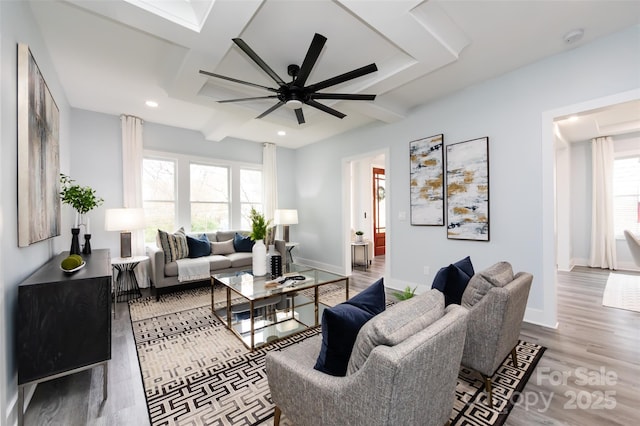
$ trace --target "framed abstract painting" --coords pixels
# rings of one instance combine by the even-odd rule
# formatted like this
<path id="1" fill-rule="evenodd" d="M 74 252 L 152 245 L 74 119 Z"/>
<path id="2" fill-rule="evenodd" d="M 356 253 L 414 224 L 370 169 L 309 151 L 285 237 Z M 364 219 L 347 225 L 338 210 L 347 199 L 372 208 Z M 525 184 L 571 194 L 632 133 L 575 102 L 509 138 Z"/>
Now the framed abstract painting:
<path id="1" fill-rule="evenodd" d="M 449 145 L 446 148 L 447 221 L 447 237 L 451 239 L 485 241 L 489 241 L 489 153 L 488 149 L 489 137 L 481 138 Z"/>
<path id="2" fill-rule="evenodd" d="M 18 44 L 18 246 L 23 247 L 56 236 L 60 235 L 59 158 L 59 110 L 27 44 Z"/>
<path id="3" fill-rule="evenodd" d="M 443 134 L 440 134 L 410 142 L 410 207 L 411 225 L 421 225 L 444 226 L 444 189 Z"/>

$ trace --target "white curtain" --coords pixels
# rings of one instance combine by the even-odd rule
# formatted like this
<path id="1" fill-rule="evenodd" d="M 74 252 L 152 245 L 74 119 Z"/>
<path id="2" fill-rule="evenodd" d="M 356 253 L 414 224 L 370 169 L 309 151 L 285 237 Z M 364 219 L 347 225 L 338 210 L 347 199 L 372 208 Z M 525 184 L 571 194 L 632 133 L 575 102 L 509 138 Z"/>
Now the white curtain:
<path id="1" fill-rule="evenodd" d="M 263 150 L 263 204 L 265 219 L 273 221 L 277 204 L 277 173 L 276 150 L 276 145 L 272 143 L 264 143 Z"/>
<path id="2" fill-rule="evenodd" d="M 125 115 L 121 115 L 122 135 L 123 184 L 123 200 L 125 208 L 142 208 L 142 172 L 143 150 L 143 121 L 137 117 Z M 134 230 L 131 237 L 132 255 L 135 256 L 145 255 L 144 236 L 144 230 Z M 148 287 L 148 276 L 146 267 L 139 267 L 135 270 L 140 287 Z"/>
<path id="3" fill-rule="evenodd" d="M 613 172 L 614 158 L 613 141 L 609 136 L 592 139 L 592 216 L 590 261 L 588 266 L 612 269 L 616 269 L 616 243 L 614 229 L 613 190 Z"/>

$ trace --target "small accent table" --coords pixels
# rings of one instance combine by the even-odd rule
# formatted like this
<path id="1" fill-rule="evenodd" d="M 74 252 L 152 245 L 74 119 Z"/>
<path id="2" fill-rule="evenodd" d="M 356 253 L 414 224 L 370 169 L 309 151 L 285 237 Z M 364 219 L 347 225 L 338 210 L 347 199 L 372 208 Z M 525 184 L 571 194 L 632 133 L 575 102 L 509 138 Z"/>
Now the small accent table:
<path id="1" fill-rule="evenodd" d="M 358 266 L 363 266 L 366 271 L 368 268 L 368 264 L 367 259 L 369 258 L 368 249 L 368 242 L 351 242 L 351 249 L 352 269 Z M 357 264 L 355 260 L 356 250 L 356 248 L 362 247 L 364 263 L 362 264 Z"/>
<path id="2" fill-rule="evenodd" d="M 115 280 L 115 287 L 114 291 L 116 304 L 120 301 L 127 301 L 136 298 L 141 297 L 141 293 L 139 287 L 134 271 L 137 265 L 149 259 L 149 256 L 133 256 L 131 257 L 117 257 L 111 259 L 111 265 L 117 272 Z"/>

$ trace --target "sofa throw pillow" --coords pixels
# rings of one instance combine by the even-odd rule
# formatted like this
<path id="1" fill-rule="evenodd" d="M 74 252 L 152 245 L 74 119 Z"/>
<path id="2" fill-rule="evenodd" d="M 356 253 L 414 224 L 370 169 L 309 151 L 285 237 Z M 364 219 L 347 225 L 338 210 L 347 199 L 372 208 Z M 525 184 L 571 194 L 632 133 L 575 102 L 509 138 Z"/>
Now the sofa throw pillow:
<path id="1" fill-rule="evenodd" d="M 211 242 L 211 253 L 215 255 L 224 255 L 228 254 L 235 253 L 234 243 L 234 239 L 230 239 L 230 240 L 222 242 Z"/>
<path id="2" fill-rule="evenodd" d="M 366 322 L 385 309 L 385 295 L 383 279 L 381 278 L 366 289 L 349 300 L 333 307 L 324 310 L 322 318 L 322 344 L 314 369 L 335 376 L 345 376 L 349 360 L 357 336 L 360 329 Z"/>
<path id="3" fill-rule="evenodd" d="M 475 274 L 473 266 L 471 260 L 469 256 L 466 257 L 454 263 L 454 265 L 461 269 L 462 270 L 470 277 L 471 277 Z"/>
<path id="4" fill-rule="evenodd" d="M 168 232 L 158 229 L 158 240 L 160 244 L 160 248 L 163 250 L 165 257 L 165 263 L 169 263 L 184 258 L 188 257 L 188 246 L 185 232 L 182 227 L 174 233 L 170 235 Z"/>
<path id="5" fill-rule="evenodd" d="M 438 272 L 436 274 L 432 283 L 432 289 L 436 289 L 444 293 L 447 281 L 448 271 L 448 266 L 446 267 L 440 268 Z"/>
<path id="6" fill-rule="evenodd" d="M 253 244 L 254 246 L 254 241 L 248 236 L 244 236 L 238 233 L 236 233 L 234 237 L 233 243 L 235 252 L 252 252 Z"/>
<path id="7" fill-rule="evenodd" d="M 197 238 L 186 236 L 189 254 L 188 257 L 193 258 L 208 256 L 211 252 L 211 248 L 210 243 L 208 237 L 204 234 L 203 234 Z"/>
<path id="8" fill-rule="evenodd" d="M 358 333 L 347 368 L 347 375 L 353 374 L 361 368 L 374 348 L 379 345 L 394 346 L 424 329 L 442 317 L 444 313 L 444 298 L 443 293 L 435 289 L 431 290 L 407 300 L 396 303 L 366 323 Z"/>

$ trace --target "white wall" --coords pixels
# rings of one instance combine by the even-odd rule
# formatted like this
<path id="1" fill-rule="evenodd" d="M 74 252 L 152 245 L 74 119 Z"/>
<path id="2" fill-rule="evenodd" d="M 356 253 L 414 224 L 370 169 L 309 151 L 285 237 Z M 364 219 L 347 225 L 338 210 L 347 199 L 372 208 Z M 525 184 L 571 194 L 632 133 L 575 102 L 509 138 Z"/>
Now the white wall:
<path id="1" fill-rule="evenodd" d="M 391 165 L 386 172 L 391 178 L 388 200 L 391 204 L 389 221 L 393 228 L 389 250 L 403 255 L 392 256 L 389 281 L 419 284 L 431 281 L 438 268 L 470 254 L 476 269 L 482 269 L 500 260 L 509 260 L 516 269 L 532 272 L 535 278 L 529 299 L 528 314 L 530 320 L 555 327 L 555 297 L 555 284 L 544 270 L 543 259 L 555 266 L 554 249 L 543 246 L 543 235 L 553 235 L 553 203 L 542 194 L 553 194 L 553 146 L 543 146 L 543 141 L 552 140 L 551 131 L 543 136 L 541 123 L 546 112 L 568 105 L 635 89 L 640 86 L 640 27 L 636 26 L 624 31 L 479 84 L 417 109 L 404 121 L 385 126 L 378 124 L 344 134 L 298 150 L 297 155 L 298 166 L 297 185 L 300 219 L 298 227 L 301 257 L 308 258 L 343 269 L 345 257 L 341 245 L 341 160 L 358 152 L 389 148 Z M 445 145 L 488 135 L 490 156 L 490 242 L 479 242 L 447 240 L 445 227 L 416 227 L 398 219 L 399 213 L 408 211 L 409 197 L 408 144 L 411 140 L 443 132 Z M 431 266 L 431 275 L 424 278 L 422 266 Z"/>
<path id="2" fill-rule="evenodd" d="M 16 328 L 15 319 L 17 315 L 16 304 L 17 300 L 18 284 L 54 255 L 63 249 L 63 236 L 32 244 L 25 248 L 18 248 L 17 239 L 17 99 L 17 43 L 27 43 L 33 55 L 60 111 L 60 169 L 64 172 L 69 170 L 70 159 L 69 150 L 69 107 L 44 42 L 30 11 L 27 2 L 19 1 L 0 1 L 0 55 L 1 61 L 0 108 L 1 112 L 0 135 L 0 242 L 1 248 L 0 265 L 0 303 L 2 319 L 0 323 L 0 374 L 3 399 L 0 400 L 0 424 L 13 424 L 17 419 L 16 403 L 17 393 L 17 372 L 14 343 Z M 63 217 L 62 230 L 69 228 L 69 222 Z"/>

